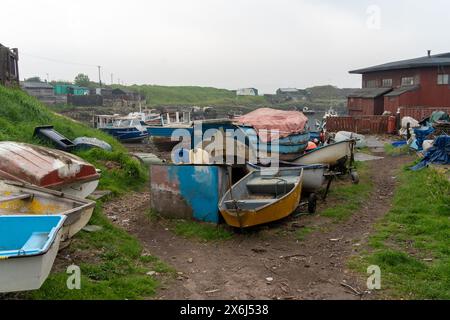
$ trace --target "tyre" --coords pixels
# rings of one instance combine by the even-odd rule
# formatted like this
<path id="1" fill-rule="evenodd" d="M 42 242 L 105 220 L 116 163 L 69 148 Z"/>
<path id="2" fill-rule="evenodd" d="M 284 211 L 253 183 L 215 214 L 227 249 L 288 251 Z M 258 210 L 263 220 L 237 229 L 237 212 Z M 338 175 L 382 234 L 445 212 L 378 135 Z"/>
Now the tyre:
<path id="1" fill-rule="evenodd" d="M 358 173 L 356 171 L 352 171 L 350 174 L 353 184 L 359 184 L 360 180 Z"/>
<path id="2" fill-rule="evenodd" d="M 316 213 L 317 203 L 317 197 L 314 193 L 310 195 L 308 199 L 308 210 L 309 214 L 313 214 Z"/>

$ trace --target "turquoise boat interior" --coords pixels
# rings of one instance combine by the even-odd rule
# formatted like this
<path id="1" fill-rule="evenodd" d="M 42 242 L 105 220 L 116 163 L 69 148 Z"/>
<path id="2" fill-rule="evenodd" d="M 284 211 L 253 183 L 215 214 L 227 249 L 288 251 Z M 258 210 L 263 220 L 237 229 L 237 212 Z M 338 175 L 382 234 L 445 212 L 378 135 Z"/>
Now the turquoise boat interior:
<path id="1" fill-rule="evenodd" d="M 44 254 L 48 251 L 55 239 L 58 232 L 62 227 L 66 217 L 61 215 L 53 215 L 51 216 L 0 216 L 0 258 L 7 258 L 27 256 L 32 256 Z"/>

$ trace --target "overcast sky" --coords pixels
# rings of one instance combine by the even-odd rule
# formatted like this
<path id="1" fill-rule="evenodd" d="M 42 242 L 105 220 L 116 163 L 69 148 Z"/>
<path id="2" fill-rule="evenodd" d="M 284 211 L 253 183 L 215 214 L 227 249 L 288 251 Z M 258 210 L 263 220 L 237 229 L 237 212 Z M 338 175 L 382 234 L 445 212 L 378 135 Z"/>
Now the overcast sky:
<path id="1" fill-rule="evenodd" d="M 280 87 L 307 87 L 315 85 L 332 84 L 341 87 L 360 87 L 360 76 L 347 74 L 349 70 L 401 59 L 425 55 L 428 48 L 437 53 L 450 51 L 448 32 L 450 28 L 450 0 L 381 0 L 377 1 L 355 0 L 114 0 L 103 1 L 97 0 L 16 0 L 8 2 L 7 14 L 3 14 L 0 32 L 0 43 L 10 47 L 18 47 L 21 53 L 20 68 L 21 78 L 37 75 L 52 80 L 72 80 L 78 72 L 85 72 L 94 80 L 98 79 L 96 64 L 103 67 L 102 76 L 105 83 L 110 83 L 112 72 L 116 83 L 119 79 L 127 84 L 196 85 L 233 89 L 243 87 L 257 87 L 264 93 L 270 93 Z"/>

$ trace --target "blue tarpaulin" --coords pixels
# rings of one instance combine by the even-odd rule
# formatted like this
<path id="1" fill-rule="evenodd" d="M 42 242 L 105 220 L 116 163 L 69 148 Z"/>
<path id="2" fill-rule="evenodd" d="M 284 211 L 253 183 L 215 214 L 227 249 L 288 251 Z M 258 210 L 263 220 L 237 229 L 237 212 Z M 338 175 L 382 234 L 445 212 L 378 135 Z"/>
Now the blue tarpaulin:
<path id="1" fill-rule="evenodd" d="M 432 127 L 420 127 L 422 128 L 414 129 L 414 132 L 416 136 L 416 137 L 418 149 L 419 151 L 423 150 L 423 144 L 427 137 L 435 131 L 436 130 Z"/>
<path id="2" fill-rule="evenodd" d="M 411 168 L 411 170 L 416 171 L 420 170 L 426 167 L 431 164 L 442 164 L 440 165 L 450 164 L 450 136 L 440 136 L 435 140 L 434 145 L 431 149 L 429 149 L 424 158 L 421 162 L 414 167 Z"/>

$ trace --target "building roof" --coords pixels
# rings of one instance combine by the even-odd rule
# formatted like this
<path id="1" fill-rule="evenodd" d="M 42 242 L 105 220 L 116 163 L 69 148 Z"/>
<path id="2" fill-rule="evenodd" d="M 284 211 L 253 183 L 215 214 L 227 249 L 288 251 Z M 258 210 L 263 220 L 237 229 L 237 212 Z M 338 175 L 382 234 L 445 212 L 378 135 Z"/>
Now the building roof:
<path id="1" fill-rule="evenodd" d="M 396 70 L 416 68 L 429 67 L 450 66 L 450 53 L 445 53 L 443 54 L 433 55 L 412 59 L 388 63 L 367 68 L 359 69 L 350 71 L 351 74 L 361 74 L 382 71 Z"/>
<path id="2" fill-rule="evenodd" d="M 382 96 L 391 91 L 392 91 L 392 88 L 362 88 L 364 89 L 360 89 L 356 90 L 350 94 L 349 94 L 348 98 L 362 98 L 373 99 Z"/>
<path id="3" fill-rule="evenodd" d="M 53 91 L 53 86 L 45 82 L 22 82 L 21 84 L 22 88 L 29 89 L 52 89 Z"/>
<path id="4" fill-rule="evenodd" d="M 420 85 L 414 85 L 412 86 L 404 86 L 396 89 L 389 93 L 384 96 L 389 97 L 394 97 L 402 95 L 405 93 L 409 92 L 414 91 L 420 88 Z"/>
<path id="5" fill-rule="evenodd" d="M 299 89 L 295 88 L 282 88 L 278 89 L 278 91 L 286 93 L 296 93 L 300 91 Z"/>

